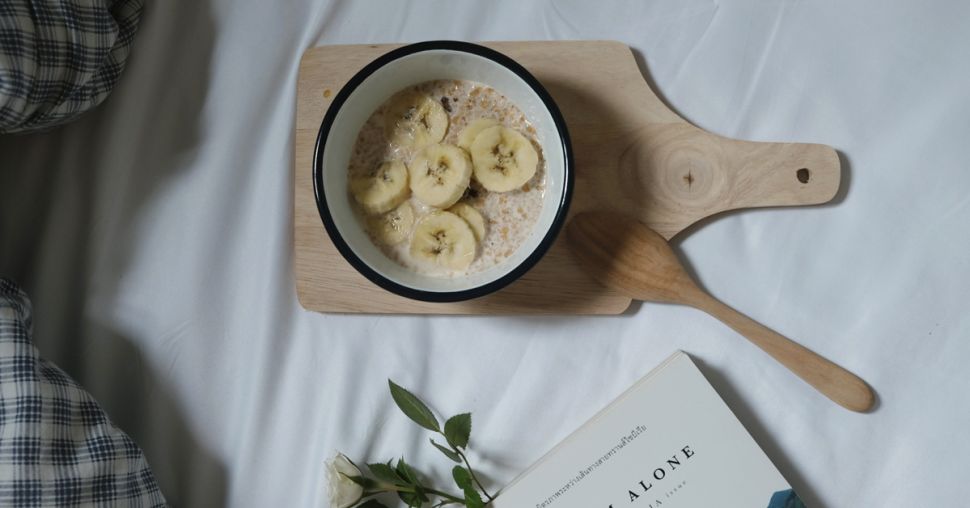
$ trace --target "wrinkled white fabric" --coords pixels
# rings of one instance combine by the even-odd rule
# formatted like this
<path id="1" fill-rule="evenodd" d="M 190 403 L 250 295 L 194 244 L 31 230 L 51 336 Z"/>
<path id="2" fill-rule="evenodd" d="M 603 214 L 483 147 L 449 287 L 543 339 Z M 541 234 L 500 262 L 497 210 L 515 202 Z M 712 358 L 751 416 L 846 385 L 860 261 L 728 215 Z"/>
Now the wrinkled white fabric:
<path id="1" fill-rule="evenodd" d="M 115 92 L 99 109 L 65 128 L 24 137 L 0 137 L 0 273 L 17 279 L 33 297 L 37 346 L 87 387 L 144 449 L 167 499 L 176 506 L 326 506 L 324 461 L 338 448 L 360 463 L 404 455 L 438 479 L 448 479 L 448 465 L 427 442 L 427 435 L 395 410 L 386 388 L 388 376 L 424 397 L 441 413 L 474 412 L 473 455 L 491 486 L 503 485 L 676 348 L 691 353 L 723 397 L 811 507 L 876 506 L 950 506 L 960 502 L 969 455 L 970 270 L 970 65 L 970 5 L 953 2 L 667 2 L 253 1 L 149 2 L 126 74 Z M 295 297 L 292 256 L 292 152 L 296 73 L 303 49 L 318 44 L 414 41 L 440 38 L 491 40 L 610 38 L 628 43 L 640 54 L 659 93 L 685 117 L 710 131 L 735 138 L 830 143 L 845 157 L 844 191 L 833 204 L 821 207 L 748 211 L 710 221 L 675 242 L 707 288 L 727 302 L 859 374 L 876 388 L 881 404 L 872 415 L 851 414 L 823 398 L 723 325 L 693 309 L 643 303 L 621 317 L 441 317 L 320 315 L 302 310 Z"/>

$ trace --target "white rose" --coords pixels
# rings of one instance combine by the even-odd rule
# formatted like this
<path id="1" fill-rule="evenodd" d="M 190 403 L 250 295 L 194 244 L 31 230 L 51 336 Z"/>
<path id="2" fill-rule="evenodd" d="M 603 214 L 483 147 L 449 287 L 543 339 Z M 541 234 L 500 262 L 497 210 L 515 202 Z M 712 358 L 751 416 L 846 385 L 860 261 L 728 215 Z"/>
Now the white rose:
<path id="1" fill-rule="evenodd" d="M 330 504 L 331 508 L 350 508 L 359 502 L 363 494 L 363 488 L 351 480 L 346 476 L 360 476 L 361 472 L 346 456 L 338 452 L 326 465 Z"/>

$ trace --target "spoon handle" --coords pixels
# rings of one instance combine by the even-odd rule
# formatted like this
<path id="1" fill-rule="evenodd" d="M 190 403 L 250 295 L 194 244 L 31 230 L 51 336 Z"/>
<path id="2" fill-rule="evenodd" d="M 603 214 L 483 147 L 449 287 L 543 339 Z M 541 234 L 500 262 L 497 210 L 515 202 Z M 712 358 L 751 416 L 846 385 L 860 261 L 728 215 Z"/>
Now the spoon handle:
<path id="1" fill-rule="evenodd" d="M 874 404 L 874 395 L 867 383 L 857 376 L 812 351 L 766 327 L 704 292 L 698 290 L 699 296 L 691 302 L 694 306 L 717 318 L 756 345 L 824 395 L 847 409 L 858 412 L 867 412 Z"/>

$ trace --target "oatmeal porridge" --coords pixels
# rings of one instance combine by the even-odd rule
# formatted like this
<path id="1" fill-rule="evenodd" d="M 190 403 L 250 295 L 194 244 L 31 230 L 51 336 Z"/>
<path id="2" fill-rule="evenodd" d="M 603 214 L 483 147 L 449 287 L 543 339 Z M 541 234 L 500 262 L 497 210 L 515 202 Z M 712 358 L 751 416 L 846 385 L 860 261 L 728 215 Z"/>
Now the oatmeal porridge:
<path id="1" fill-rule="evenodd" d="M 419 273 L 437 276 L 451 276 L 481 272 L 509 258 L 529 235 L 541 212 L 545 183 L 545 162 L 532 124 L 512 102 L 491 87 L 471 81 L 441 80 L 422 83 L 396 93 L 367 119 L 355 142 L 348 170 L 355 210 L 375 244 L 392 260 Z"/>

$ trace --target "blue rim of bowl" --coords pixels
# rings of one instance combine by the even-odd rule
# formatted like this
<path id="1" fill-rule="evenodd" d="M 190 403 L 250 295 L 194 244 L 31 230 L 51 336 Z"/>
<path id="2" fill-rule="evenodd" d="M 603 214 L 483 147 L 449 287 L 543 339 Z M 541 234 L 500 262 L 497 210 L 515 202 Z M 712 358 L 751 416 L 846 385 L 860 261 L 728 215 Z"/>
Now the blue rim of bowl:
<path id="1" fill-rule="evenodd" d="M 551 96 L 534 76 L 518 63 L 501 53 L 483 46 L 467 42 L 442 40 L 416 43 L 397 48 L 382 55 L 367 65 L 351 78 L 335 96 L 322 121 L 315 145 L 312 170 L 315 199 L 320 216 L 327 232 L 338 251 L 358 272 L 380 287 L 393 293 L 416 300 L 434 302 L 457 302 L 481 297 L 494 292 L 514 282 L 534 266 L 550 248 L 564 224 L 570 203 L 574 184 L 574 163 L 569 135 L 561 113 Z M 342 237 L 329 211 L 323 185 L 323 156 L 326 141 L 337 114 L 351 93 L 367 78 L 381 67 L 405 56 L 429 50 L 446 50 L 469 53 L 489 59 L 510 70 L 529 85 L 543 103 L 552 117 L 561 140 L 564 164 L 564 183 L 555 218 L 538 246 L 528 257 L 502 277 L 480 286 L 458 291 L 427 291 L 400 284 L 380 274 L 365 263 L 350 247 Z"/>

